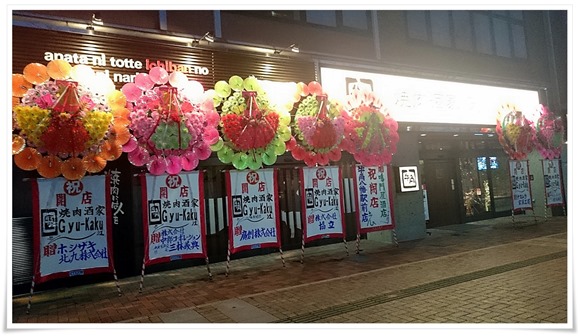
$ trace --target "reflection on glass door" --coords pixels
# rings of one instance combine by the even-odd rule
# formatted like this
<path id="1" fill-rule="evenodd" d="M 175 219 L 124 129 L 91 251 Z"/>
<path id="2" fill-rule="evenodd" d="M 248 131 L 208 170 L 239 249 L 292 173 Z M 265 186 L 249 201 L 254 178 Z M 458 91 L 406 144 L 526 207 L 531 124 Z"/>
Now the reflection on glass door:
<path id="1" fill-rule="evenodd" d="M 494 212 L 511 211 L 512 207 L 511 198 L 511 183 L 509 169 L 509 157 L 505 156 L 503 157 L 490 157 L 490 173 L 492 185 L 492 189 L 494 209 Z"/>
<path id="2" fill-rule="evenodd" d="M 465 213 L 466 217 L 470 217 L 482 215 L 493 212 L 492 202 L 492 198 L 490 190 L 490 183 L 488 175 L 488 169 L 493 169 L 490 163 L 496 163 L 496 160 L 490 162 L 487 157 L 479 157 L 475 158 L 459 158 L 461 177 L 461 181 Z"/>

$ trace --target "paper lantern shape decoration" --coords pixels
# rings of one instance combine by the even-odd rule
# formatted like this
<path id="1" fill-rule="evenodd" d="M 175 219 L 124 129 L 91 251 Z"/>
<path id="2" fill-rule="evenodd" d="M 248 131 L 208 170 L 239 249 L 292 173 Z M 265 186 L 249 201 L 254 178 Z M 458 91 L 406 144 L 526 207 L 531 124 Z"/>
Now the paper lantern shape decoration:
<path id="1" fill-rule="evenodd" d="M 287 144 L 287 148 L 291 151 L 293 157 L 297 160 L 303 160 L 307 166 L 326 165 L 331 161 L 339 161 L 342 155 L 340 144 L 343 138 L 344 130 L 344 120 L 342 114 L 342 108 L 337 101 L 329 102 L 327 96 L 319 83 L 313 81 L 306 86 L 302 83 L 298 83 L 297 87 L 302 89 L 305 94 L 297 105 L 294 111 L 294 121 L 292 125 L 293 137 Z"/>
<path id="2" fill-rule="evenodd" d="M 532 151 L 535 145 L 535 129 L 532 122 L 525 117 L 522 111 L 519 111 L 517 107 L 510 103 L 502 105 L 499 109 L 496 120 L 496 132 L 498 135 L 498 139 L 504 150 L 512 160 L 522 160 L 526 159 L 528 154 Z"/>
<path id="3" fill-rule="evenodd" d="M 117 123 L 116 113 L 124 108 L 125 102 L 124 94 L 114 89 L 114 85 L 108 77 L 96 74 L 88 66 L 80 65 L 73 67 L 67 62 L 62 60 L 50 61 L 47 66 L 37 63 L 28 64 L 24 69 L 23 75 L 13 75 L 13 97 L 18 97 L 19 103 L 13 107 L 13 154 L 16 165 L 23 170 L 37 170 L 40 175 L 46 178 L 53 178 L 61 175 L 70 180 L 79 180 L 87 173 L 96 173 L 103 170 L 107 162 L 119 158 L 120 148 L 127 141 L 116 136 L 123 131 L 122 123 Z M 100 166 L 89 165 L 90 159 L 97 157 L 101 162 Z M 77 70 L 89 68 L 82 77 L 76 76 Z M 115 154 L 103 152 L 104 148 L 117 149 Z"/>
<path id="4" fill-rule="evenodd" d="M 564 135 L 565 127 L 561 117 L 554 115 L 545 105 L 539 104 L 538 109 L 540 115 L 536 123 L 536 148 L 540 154 L 545 159 L 559 159 L 561 155 L 561 149 L 564 139 Z"/>
<path id="5" fill-rule="evenodd" d="M 149 74 L 140 74 L 136 76 L 135 82 L 124 85 L 122 89 L 129 101 L 129 114 L 131 135 L 123 150 L 128 153 L 128 160 L 137 167 L 145 166 L 152 175 L 171 174 L 177 174 L 183 170 L 190 171 L 196 168 L 201 160 L 207 159 L 211 154 L 210 146 L 218 142 L 219 134 L 217 128 L 219 121 L 219 116 L 215 110 L 212 97 L 203 96 L 203 87 L 197 82 L 188 80 L 185 74 L 178 72 L 168 74 L 164 69 L 156 67 L 150 70 Z"/>
<path id="6" fill-rule="evenodd" d="M 379 166 L 389 164 L 397 150 L 397 144 L 399 140 L 399 136 L 397 132 L 398 124 L 390 115 L 380 99 L 372 91 L 355 89 L 347 97 L 343 114 L 345 120 L 344 133 L 344 138 L 341 143 L 342 149 L 352 154 L 356 161 L 365 166 Z"/>
<path id="7" fill-rule="evenodd" d="M 290 116 L 288 112 L 276 111 L 270 104 L 266 94 L 255 77 L 251 76 L 245 79 L 238 76 L 232 76 L 228 82 L 222 80 L 215 84 L 214 93 L 214 104 L 221 107 L 221 136 L 219 142 L 211 149 L 217 152 L 218 157 L 222 162 L 227 164 L 231 163 L 238 170 L 249 168 L 255 171 L 265 165 L 271 165 L 275 163 L 278 156 L 286 152 L 286 142 L 291 139 L 290 122 Z"/>

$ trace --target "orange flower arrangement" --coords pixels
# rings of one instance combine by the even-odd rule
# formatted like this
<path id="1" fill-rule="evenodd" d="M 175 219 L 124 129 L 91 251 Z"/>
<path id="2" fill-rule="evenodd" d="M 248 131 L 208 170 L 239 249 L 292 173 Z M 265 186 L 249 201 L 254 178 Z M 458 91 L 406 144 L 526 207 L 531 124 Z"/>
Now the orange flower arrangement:
<path id="1" fill-rule="evenodd" d="M 42 177 L 53 178 L 61 175 L 70 180 L 80 180 L 87 172 L 96 173 L 104 169 L 107 161 L 117 159 L 121 153 L 120 147 L 129 139 L 123 118 L 115 118 L 115 112 L 123 109 L 125 104 L 124 95 L 119 91 L 115 91 L 111 81 L 112 89 L 107 94 L 94 92 L 85 85 L 76 81 L 74 69 L 66 61 L 50 61 L 47 66 L 33 62 L 26 66 L 22 75 L 13 75 L 13 98 L 17 98 L 20 102 L 13 107 L 13 154 L 16 165 L 22 170 L 37 170 Z M 89 80 L 95 82 L 94 72 Z"/>

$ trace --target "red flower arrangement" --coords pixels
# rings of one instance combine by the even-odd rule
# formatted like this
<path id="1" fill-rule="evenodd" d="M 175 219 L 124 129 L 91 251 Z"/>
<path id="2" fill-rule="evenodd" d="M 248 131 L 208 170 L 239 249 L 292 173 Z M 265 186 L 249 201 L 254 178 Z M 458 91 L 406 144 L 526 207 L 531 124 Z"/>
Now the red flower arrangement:
<path id="1" fill-rule="evenodd" d="M 225 137 L 231 141 L 237 150 L 244 151 L 248 151 L 257 148 L 264 148 L 274 139 L 279 123 L 279 116 L 275 113 L 262 114 L 256 102 L 256 92 L 243 92 L 242 97 L 251 101 L 250 106 L 245 110 L 243 115 L 231 114 L 227 114 L 222 118 L 223 130 Z M 255 111 L 253 116 L 251 110 Z"/>
<path id="2" fill-rule="evenodd" d="M 328 102 L 327 95 L 323 93 L 321 85 L 313 80 L 307 86 L 303 83 L 298 83 L 298 88 L 303 88 L 301 95 L 304 95 L 299 101 L 294 110 L 294 122 L 292 126 L 294 135 L 288 143 L 287 146 L 296 160 L 304 160 L 307 166 L 326 165 L 331 161 L 339 161 L 341 157 L 341 151 L 340 144 L 343 138 L 344 130 L 344 121 L 342 114 L 341 106 L 336 102 Z"/>
<path id="3" fill-rule="evenodd" d="M 560 158 L 562 145 L 564 140 L 564 132 L 565 128 L 562 119 L 558 116 L 555 115 L 545 106 L 541 104 L 538 107 L 540 115 L 536 123 L 536 148 L 540 154 L 545 159 L 556 159 Z"/>
<path id="4" fill-rule="evenodd" d="M 399 136 L 397 132 L 398 124 L 388 113 L 386 108 L 378 97 L 372 91 L 362 91 L 355 88 L 347 98 L 343 115 L 345 122 L 345 135 L 341 145 L 342 148 L 352 154 L 356 161 L 366 166 L 379 166 L 388 164 L 392 161 L 392 156 L 396 153 Z"/>
<path id="5" fill-rule="evenodd" d="M 214 104 L 221 107 L 221 136 L 217 144 L 212 146 L 212 150 L 216 151 L 219 159 L 224 163 L 231 163 L 237 169 L 249 168 L 255 170 L 265 165 L 273 165 L 278 157 L 286 151 L 286 143 L 291 137 L 289 126 L 290 117 L 281 115 L 271 106 L 265 93 L 256 78 L 251 76 L 244 80 L 238 76 L 233 76 L 227 81 L 219 81 L 215 86 Z"/>
<path id="6" fill-rule="evenodd" d="M 533 150 L 535 143 L 535 130 L 532 126 L 532 122 L 526 118 L 522 112 L 518 110 L 516 106 L 509 103 L 501 106 L 498 112 L 496 120 L 496 132 L 498 135 L 498 139 L 504 150 L 512 160 L 523 160 L 527 158 L 527 154 Z"/>

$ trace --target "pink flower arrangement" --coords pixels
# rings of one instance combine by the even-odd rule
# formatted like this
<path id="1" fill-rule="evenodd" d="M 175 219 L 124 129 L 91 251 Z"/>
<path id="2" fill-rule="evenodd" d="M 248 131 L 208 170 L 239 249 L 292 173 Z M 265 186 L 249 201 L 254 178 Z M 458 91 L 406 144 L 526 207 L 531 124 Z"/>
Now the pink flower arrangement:
<path id="1" fill-rule="evenodd" d="M 363 91 L 356 89 L 348 96 L 343 115 L 345 122 L 345 134 L 344 139 L 341 144 L 342 149 L 352 154 L 356 161 L 366 166 L 379 166 L 388 164 L 392 161 L 392 156 L 396 153 L 399 136 L 397 132 L 398 124 L 389 114 L 386 108 L 378 97 L 372 91 Z"/>
<path id="2" fill-rule="evenodd" d="M 540 115 L 536 124 L 536 148 L 540 154 L 545 159 L 556 159 L 560 158 L 561 152 L 561 147 L 563 143 L 564 127 L 563 121 L 560 117 L 556 116 L 545 106 L 540 104 L 538 107 Z"/>
<path id="3" fill-rule="evenodd" d="M 162 85 L 142 84 L 147 78 L 141 77 L 139 86 L 142 91 L 140 95 L 135 93 L 136 87 L 131 86 L 126 89 L 132 101 L 128 106 L 129 110 L 130 128 L 132 132 L 132 138 L 123 147 L 123 151 L 128 153 L 128 159 L 135 166 L 146 166 L 149 172 L 154 175 L 169 174 L 177 174 L 183 170 L 190 171 L 196 168 L 200 160 L 206 160 L 211 154 L 210 146 L 218 142 L 219 134 L 217 128 L 219 121 L 219 116 L 216 111 L 211 97 L 205 96 L 194 101 L 190 99 L 191 95 L 185 93 L 183 89 L 173 86 L 171 82 L 166 84 L 171 77 L 156 75 L 151 81 Z"/>
<path id="4" fill-rule="evenodd" d="M 341 151 L 340 144 L 342 141 L 344 133 L 344 120 L 342 116 L 342 107 L 336 102 L 328 102 L 327 95 L 323 93 L 322 87 L 316 82 L 311 82 L 307 86 L 302 83 L 298 83 L 298 87 L 302 88 L 301 98 L 294 112 L 293 136 L 287 144 L 287 148 L 289 149 L 296 160 L 304 160 L 307 166 L 326 165 L 331 161 L 338 161 L 341 157 Z"/>

